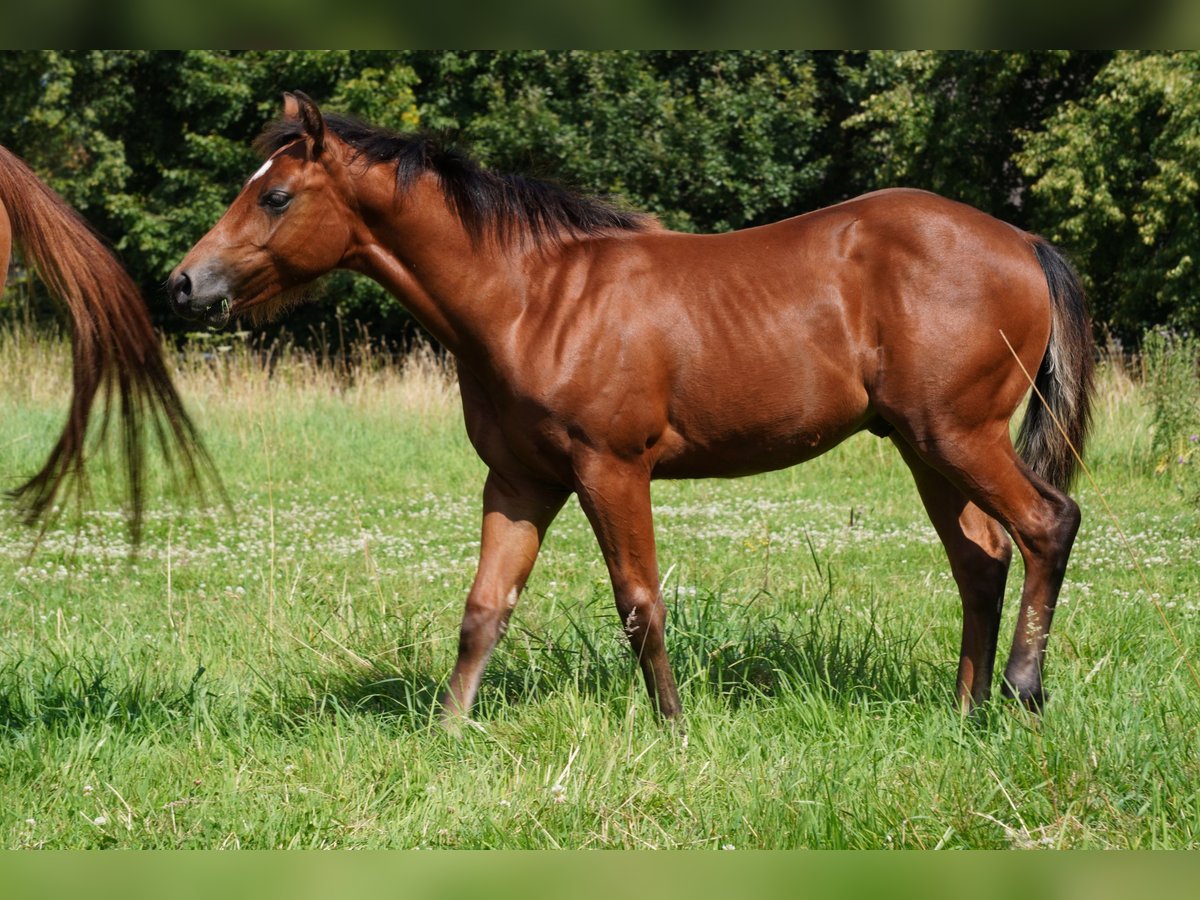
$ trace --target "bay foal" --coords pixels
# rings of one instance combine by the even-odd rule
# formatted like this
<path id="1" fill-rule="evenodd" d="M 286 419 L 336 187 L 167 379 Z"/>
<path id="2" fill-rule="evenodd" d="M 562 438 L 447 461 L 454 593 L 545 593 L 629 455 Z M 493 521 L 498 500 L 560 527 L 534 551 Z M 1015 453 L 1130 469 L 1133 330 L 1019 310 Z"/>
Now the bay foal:
<path id="1" fill-rule="evenodd" d="M 578 495 L 607 563 L 619 613 L 656 710 L 670 718 L 681 708 L 667 653 L 649 488 L 651 479 L 743 475 L 802 463 L 864 428 L 892 440 L 912 470 L 923 502 L 948 554 L 965 610 L 956 692 L 964 709 L 988 698 L 1012 539 L 1026 562 L 1020 614 L 1004 678 L 1005 690 L 1035 708 L 1043 701 L 1042 668 L 1051 619 L 1081 514 L 1066 490 L 1087 428 L 1092 359 L 1090 331 L 1077 278 L 1056 250 L 1042 240 L 961 204 L 911 189 L 882 191 L 775 224 L 719 235 L 674 234 L 641 215 L 537 181 L 492 173 L 428 138 L 394 134 L 339 116 L 324 116 L 307 96 L 286 94 L 284 115 L 258 141 L 265 160 L 211 231 L 196 244 L 169 278 L 170 295 L 178 313 L 219 325 L 235 315 L 267 319 L 298 300 L 304 285 L 338 266 L 363 273 L 389 289 L 456 359 L 468 435 L 487 467 L 480 560 L 462 623 L 458 657 L 443 704 L 448 719 L 468 714 L 486 663 L 529 576 L 546 530 L 570 493 Z M 1030 404 L 1015 452 L 1008 423 L 1030 386 L 1021 367 L 1035 374 L 1041 396 Z"/>

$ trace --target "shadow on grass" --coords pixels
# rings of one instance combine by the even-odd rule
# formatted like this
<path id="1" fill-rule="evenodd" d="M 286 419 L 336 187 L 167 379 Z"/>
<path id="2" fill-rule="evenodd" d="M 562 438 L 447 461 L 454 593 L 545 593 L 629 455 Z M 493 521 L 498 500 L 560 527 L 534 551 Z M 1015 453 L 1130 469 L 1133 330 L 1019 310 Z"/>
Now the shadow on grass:
<path id="1" fill-rule="evenodd" d="M 895 620 L 881 620 L 870 606 L 855 616 L 832 613 L 823 602 L 803 618 L 765 615 L 757 607 L 773 605 L 768 594 L 745 603 L 728 603 L 715 596 L 673 602 L 666 641 L 685 706 L 706 694 L 733 708 L 766 704 L 787 693 L 807 690 L 834 706 L 867 702 L 918 702 L 951 706 L 953 672 L 949 665 L 924 663 L 914 654 L 919 638 Z M 502 717 L 511 707 L 535 704 L 558 692 L 571 690 L 623 713 L 632 689 L 642 694 L 641 677 L 605 593 L 577 611 L 563 614 L 556 626 L 534 631 L 517 623 L 498 647 L 487 668 L 473 715 L 484 720 Z M 399 659 L 394 667 L 331 672 L 320 678 L 323 692 L 292 707 L 291 714 L 299 718 L 324 712 L 362 712 L 396 719 L 418 729 L 436 723 L 438 699 L 445 685 L 424 666 Z"/>
<path id="2" fill-rule="evenodd" d="M 85 724 L 115 727 L 132 732 L 159 728 L 181 720 L 193 721 L 207 712 L 207 697 L 202 682 L 205 667 L 199 666 L 190 679 L 174 683 L 151 683 L 144 674 L 131 679 L 118 676 L 102 661 L 87 659 L 69 662 L 52 658 L 50 666 L 39 661 L 21 660 L 13 661 L 0 668 L 0 739 L 17 735 L 34 726 L 54 731 L 71 731 Z"/>
<path id="3" fill-rule="evenodd" d="M 153 682 L 91 662 L 14 662 L 0 669 L 0 735 L 11 735 L 33 726 L 71 730 L 100 722 L 124 730 L 203 727 L 234 735 L 248 727 L 290 732 L 336 715 L 376 715 L 402 731 L 421 731 L 437 725 L 439 697 L 449 671 L 433 671 L 441 662 L 424 652 L 370 668 L 289 669 L 287 661 L 234 698 L 208 684 L 201 666 L 192 675 Z M 717 596 L 675 598 L 666 641 L 686 707 L 707 696 L 732 708 L 768 704 L 781 696 L 805 693 L 834 707 L 865 703 L 914 702 L 951 708 L 951 663 L 924 663 L 914 652 L 920 636 L 896 619 L 881 619 L 872 603 L 854 614 L 830 610 L 828 598 L 805 615 L 771 615 L 761 609 L 781 607 L 766 593 L 746 602 L 730 603 Z M 574 691 L 623 715 L 631 694 L 644 697 L 640 676 L 605 592 L 596 592 L 591 601 L 536 631 L 516 623 L 489 663 L 473 715 L 482 720 L 504 718 L 515 707 L 533 706 L 562 691 Z"/>

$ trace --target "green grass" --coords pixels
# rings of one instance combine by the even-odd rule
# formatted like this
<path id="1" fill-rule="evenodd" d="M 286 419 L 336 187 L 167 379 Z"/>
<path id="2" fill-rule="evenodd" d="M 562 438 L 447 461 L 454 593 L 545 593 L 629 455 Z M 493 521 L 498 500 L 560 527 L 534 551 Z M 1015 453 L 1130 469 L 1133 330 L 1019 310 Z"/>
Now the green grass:
<path id="1" fill-rule="evenodd" d="M 158 494 L 140 554 L 131 562 L 113 487 L 101 472 L 81 523 L 52 527 L 32 554 L 33 535 L 7 523 L 0 564 L 0 832 L 4 847 L 856 847 L 1194 847 L 1200 844 L 1199 691 L 1158 610 L 1190 651 L 1199 643 L 1200 515 L 1168 478 L 1153 475 L 1151 417 L 1140 388 L 1108 371 L 1089 463 L 1144 568 L 1139 575 L 1090 484 L 1076 491 L 1085 515 L 1051 640 L 1047 674 L 1051 700 L 1041 720 L 1000 701 L 969 721 L 955 713 L 952 694 L 960 621 L 957 594 L 905 468 L 889 444 L 864 434 L 809 465 L 752 479 L 655 484 L 656 524 L 670 610 L 668 642 L 686 710 L 686 732 L 654 721 L 617 622 L 603 564 L 577 503 L 562 512 L 485 680 L 473 727 L 457 740 L 436 727 L 434 703 L 455 655 L 459 614 L 475 565 L 482 469 L 465 438 L 453 389 L 428 357 L 402 371 L 376 359 L 350 377 L 287 353 L 270 376 L 238 349 L 183 360 L 180 381 L 228 485 L 234 513 Z M 0 341 L 0 473 L 28 473 L 48 448 L 66 402 L 64 349 L 9 334 Z M 1020 564 L 1009 579 L 1000 666 L 1012 632 Z"/>

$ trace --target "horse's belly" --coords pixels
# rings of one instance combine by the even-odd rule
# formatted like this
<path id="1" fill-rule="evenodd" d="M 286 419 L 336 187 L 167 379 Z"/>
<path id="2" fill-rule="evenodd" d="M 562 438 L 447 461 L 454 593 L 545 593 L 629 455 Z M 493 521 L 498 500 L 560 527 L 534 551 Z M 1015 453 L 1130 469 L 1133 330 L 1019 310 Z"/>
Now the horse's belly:
<path id="1" fill-rule="evenodd" d="M 662 439 L 653 468 L 654 478 L 737 477 L 789 467 L 820 455 L 863 428 L 870 417 L 866 413 L 783 427 L 778 422 L 772 427 L 742 427 L 714 435 L 690 434 L 672 429 Z"/>

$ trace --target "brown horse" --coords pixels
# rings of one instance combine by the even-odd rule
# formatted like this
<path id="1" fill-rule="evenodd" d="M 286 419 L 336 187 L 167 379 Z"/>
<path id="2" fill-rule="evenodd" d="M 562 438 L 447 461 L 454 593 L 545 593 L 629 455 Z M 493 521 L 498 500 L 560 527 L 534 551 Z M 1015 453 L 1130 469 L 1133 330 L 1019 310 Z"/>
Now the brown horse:
<path id="1" fill-rule="evenodd" d="M 544 183 L 491 173 L 427 138 L 391 134 L 339 116 L 324 117 L 307 96 L 285 94 L 285 116 L 266 129 L 258 145 L 266 159 L 221 219 L 172 273 L 168 287 L 177 312 L 219 324 L 234 316 L 267 317 L 298 299 L 302 286 L 337 266 L 364 273 L 387 287 L 456 358 L 468 435 L 490 471 L 484 487 L 481 557 L 462 623 L 458 657 L 442 706 L 450 721 L 469 712 L 487 661 L 528 578 L 546 530 L 572 491 L 594 528 L 610 573 L 618 610 L 655 707 L 669 718 L 681 707 L 667 655 L 649 488 L 651 479 L 741 475 L 784 467 L 815 457 L 861 429 L 890 437 L 913 472 L 922 499 L 948 554 L 965 610 L 957 689 L 964 709 L 988 698 L 1012 535 L 1027 566 L 1020 615 L 1005 675 L 1005 691 L 1036 708 L 1043 700 L 1042 669 L 1048 631 L 1081 513 L 1066 493 L 1087 426 L 1092 357 L 1091 338 L 1078 278 L 1045 241 L 972 209 L 921 191 L 882 191 L 776 224 L 714 236 L 671 233 L 649 219 Z M 1031 402 L 1015 452 L 1008 422 L 1031 386 L 1021 367 L 1036 375 L 1041 398 Z"/>
<path id="2" fill-rule="evenodd" d="M 119 440 L 127 481 L 131 530 L 135 544 L 139 537 L 144 498 L 144 433 L 149 424 L 172 467 L 180 466 L 192 482 L 201 474 L 212 474 L 211 465 L 171 381 L 142 296 L 126 272 L 75 211 L 34 175 L 25 162 L 0 146 L 0 288 L 2 292 L 14 240 L 52 293 L 65 304 L 72 324 L 73 382 L 68 419 L 43 468 L 9 494 L 28 521 L 37 520 L 50 510 L 64 486 L 73 481 L 82 490 L 88 426 L 98 393 L 105 398 L 102 431 L 107 429 L 113 391 L 119 399 Z"/>

